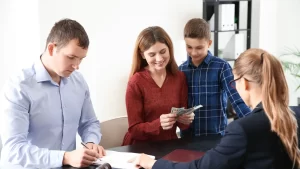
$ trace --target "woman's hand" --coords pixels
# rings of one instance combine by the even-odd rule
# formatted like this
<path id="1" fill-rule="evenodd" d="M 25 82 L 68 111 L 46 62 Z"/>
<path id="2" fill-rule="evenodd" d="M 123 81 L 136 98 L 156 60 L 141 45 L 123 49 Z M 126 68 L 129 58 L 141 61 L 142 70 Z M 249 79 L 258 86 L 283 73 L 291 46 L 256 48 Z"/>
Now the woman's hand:
<path id="1" fill-rule="evenodd" d="M 174 124 L 175 122 L 176 124 L 176 114 L 169 113 L 171 114 L 162 114 L 160 117 L 160 121 L 161 125 L 164 130 L 168 130 L 172 128 Z"/>
<path id="2" fill-rule="evenodd" d="M 177 120 L 179 122 L 183 124 L 189 125 L 190 124 L 193 122 L 195 114 L 192 112 L 193 113 L 185 114 L 184 114 L 178 117 Z"/>
<path id="3" fill-rule="evenodd" d="M 137 169 L 141 168 L 142 166 L 145 169 L 152 169 L 153 166 L 156 161 L 157 160 L 152 159 L 152 158 L 145 154 L 141 154 L 139 155 L 135 158 L 128 161 L 129 162 L 134 164 Z"/>

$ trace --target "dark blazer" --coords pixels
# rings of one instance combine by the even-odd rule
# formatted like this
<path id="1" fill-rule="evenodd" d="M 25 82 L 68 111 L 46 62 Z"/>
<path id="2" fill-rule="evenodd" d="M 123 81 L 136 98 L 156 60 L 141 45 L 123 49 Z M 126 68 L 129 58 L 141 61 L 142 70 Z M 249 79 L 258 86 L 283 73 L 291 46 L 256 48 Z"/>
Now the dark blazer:
<path id="1" fill-rule="evenodd" d="M 251 114 L 246 117 L 237 120 L 230 123 L 226 129 L 224 137 L 221 140 L 220 144 L 214 148 L 206 152 L 202 158 L 189 163 L 172 163 L 168 161 L 160 159 L 154 164 L 153 169 L 225 169 L 292 169 L 293 164 L 286 152 L 281 141 L 277 135 L 271 131 L 270 123 L 260 103 L 252 112 Z M 298 124 L 299 126 L 299 119 Z"/>

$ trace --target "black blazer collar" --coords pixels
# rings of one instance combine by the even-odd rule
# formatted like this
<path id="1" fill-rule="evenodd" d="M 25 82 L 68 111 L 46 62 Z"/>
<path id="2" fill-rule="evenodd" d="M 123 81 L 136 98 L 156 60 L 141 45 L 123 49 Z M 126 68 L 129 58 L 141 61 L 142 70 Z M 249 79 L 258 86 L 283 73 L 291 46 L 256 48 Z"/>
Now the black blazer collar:
<path id="1" fill-rule="evenodd" d="M 262 111 L 263 110 L 263 106 L 261 101 L 252 111 L 252 113 L 256 113 Z"/>

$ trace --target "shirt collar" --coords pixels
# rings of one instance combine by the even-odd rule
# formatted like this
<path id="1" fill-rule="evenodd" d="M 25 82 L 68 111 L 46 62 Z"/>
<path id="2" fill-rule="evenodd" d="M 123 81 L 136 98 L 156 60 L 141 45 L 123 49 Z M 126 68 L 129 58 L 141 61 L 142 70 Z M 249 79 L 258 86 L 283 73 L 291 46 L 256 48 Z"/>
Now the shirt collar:
<path id="1" fill-rule="evenodd" d="M 213 56 L 211 52 L 209 50 L 208 53 L 203 62 L 207 64 L 208 66 L 209 62 L 213 59 Z M 194 66 L 192 62 L 192 58 L 189 56 L 188 55 L 188 60 L 189 66 Z"/>
<path id="2" fill-rule="evenodd" d="M 37 82 L 44 82 L 49 81 L 53 83 L 54 84 L 58 84 L 56 83 L 52 80 L 52 78 L 46 69 L 41 60 L 41 55 L 38 60 L 35 61 L 34 66 L 34 70 L 36 74 L 36 78 Z M 62 83 L 67 84 L 69 77 L 67 78 L 61 77 L 61 82 L 64 82 Z"/>
<path id="3" fill-rule="evenodd" d="M 40 56 L 39 58 L 36 62 L 35 60 L 34 66 L 34 70 L 36 74 L 36 78 L 37 82 L 52 81 L 52 79 L 50 75 L 42 63 L 41 58 L 40 60 Z"/>

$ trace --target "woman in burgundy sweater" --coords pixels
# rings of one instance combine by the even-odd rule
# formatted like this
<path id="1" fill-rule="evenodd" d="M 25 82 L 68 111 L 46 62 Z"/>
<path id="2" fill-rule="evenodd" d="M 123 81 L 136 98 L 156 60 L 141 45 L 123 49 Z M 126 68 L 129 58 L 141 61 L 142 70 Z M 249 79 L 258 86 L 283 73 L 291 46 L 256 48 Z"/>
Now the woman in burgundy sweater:
<path id="1" fill-rule="evenodd" d="M 173 45 L 171 40 L 167 33 L 161 28 L 157 26 L 144 29 L 139 35 L 137 39 L 134 51 L 132 67 L 126 93 L 126 105 L 128 117 L 129 127 L 123 141 L 123 145 L 128 145 L 142 142 L 177 139 L 176 130 L 177 125 L 181 129 L 185 129 L 189 127 L 189 124 L 194 120 L 194 113 L 178 116 L 177 118 L 175 114 L 170 114 L 172 106 L 179 108 L 183 107 L 187 108 L 187 97 L 188 97 L 186 80 L 184 73 L 180 72 L 174 58 Z"/>

